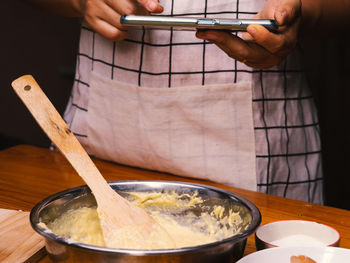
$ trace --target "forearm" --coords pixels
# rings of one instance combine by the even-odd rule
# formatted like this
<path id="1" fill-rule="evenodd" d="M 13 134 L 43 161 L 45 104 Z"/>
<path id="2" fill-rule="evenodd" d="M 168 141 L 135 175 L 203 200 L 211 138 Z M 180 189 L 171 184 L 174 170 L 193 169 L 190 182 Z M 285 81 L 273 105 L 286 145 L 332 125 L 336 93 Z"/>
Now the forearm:
<path id="1" fill-rule="evenodd" d="M 350 26 L 350 0 L 302 0 L 302 17 L 301 34 L 306 35 L 311 34 L 326 35 L 333 33 L 337 33 L 341 32 L 341 30 Z"/>
<path id="2" fill-rule="evenodd" d="M 83 0 L 23 0 L 25 1 L 32 4 L 37 6 L 42 9 L 58 15 L 76 17 L 81 17 L 83 12 L 84 6 L 85 1 Z"/>

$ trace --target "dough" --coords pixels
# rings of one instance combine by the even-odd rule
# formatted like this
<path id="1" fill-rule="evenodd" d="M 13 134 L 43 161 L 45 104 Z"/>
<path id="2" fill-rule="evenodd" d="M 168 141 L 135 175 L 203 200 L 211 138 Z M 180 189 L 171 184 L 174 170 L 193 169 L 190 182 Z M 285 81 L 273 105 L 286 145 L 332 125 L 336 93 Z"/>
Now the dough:
<path id="1" fill-rule="evenodd" d="M 175 246 L 170 248 L 180 248 L 205 244 L 224 239 L 239 233 L 241 229 L 239 225 L 242 224 L 242 220 L 238 212 L 236 213 L 231 210 L 225 212 L 225 208 L 221 206 L 215 206 L 211 208 L 205 208 L 201 207 L 203 201 L 196 192 L 192 195 L 186 194 L 178 194 L 174 192 L 168 193 L 155 192 L 149 193 L 142 192 L 138 193 L 129 193 L 130 201 L 146 210 L 169 234 L 175 243 Z M 105 246 L 98 215 L 95 207 L 80 207 L 82 208 L 66 212 L 52 222 L 46 224 L 40 223 L 41 226 L 47 228 L 54 233 L 72 240 L 88 244 L 100 246 Z M 192 209 L 200 206 L 201 209 Z"/>

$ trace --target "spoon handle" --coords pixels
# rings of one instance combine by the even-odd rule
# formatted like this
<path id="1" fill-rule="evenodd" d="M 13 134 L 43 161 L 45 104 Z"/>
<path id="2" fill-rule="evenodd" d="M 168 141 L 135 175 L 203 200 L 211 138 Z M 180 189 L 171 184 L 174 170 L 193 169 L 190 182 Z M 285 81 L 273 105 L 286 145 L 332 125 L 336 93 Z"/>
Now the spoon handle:
<path id="1" fill-rule="evenodd" d="M 25 75 L 13 81 L 12 85 L 15 91 L 33 116 L 42 129 L 75 169 L 87 184 L 95 195 L 105 191 L 110 192 L 111 190 L 114 192 L 108 185 L 86 152 L 55 108 L 35 80 L 31 75 Z"/>

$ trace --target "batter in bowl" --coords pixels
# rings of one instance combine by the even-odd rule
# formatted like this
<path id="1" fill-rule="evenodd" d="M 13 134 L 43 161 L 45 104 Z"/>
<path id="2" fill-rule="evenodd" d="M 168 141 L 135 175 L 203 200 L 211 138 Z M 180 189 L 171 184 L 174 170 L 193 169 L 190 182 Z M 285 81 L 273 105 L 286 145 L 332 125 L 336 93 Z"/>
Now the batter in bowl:
<path id="1" fill-rule="evenodd" d="M 221 206 L 215 206 L 210 209 L 201 209 L 197 214 L 195 207 L 200 207 L 203 202 L 202 198 L 198 197 L 197 193 L 191 194 L 179 194 L 175 192 L 164 193 L 160 192 L 134 192 L 129 194 L 130 201 L 146 210 L 169 234 L 174 241 L 174 247 L 169 247 L 169 249 L 196 246 L 210 243 L 230 237 L 240 232 L 241 228 L 242 220 L 239 213 L 231 210 L 227 211 Z M 77 209 L 68 211 L 46 225 L 42 222 L 40 225 L 48 229 L 57 235 L 65 237 L 71 240 L 83 243 L 100 246 L 105 246 L 96 207 L 82 207 Z M 150 249 L 157 249 L 156 245 Z"/>

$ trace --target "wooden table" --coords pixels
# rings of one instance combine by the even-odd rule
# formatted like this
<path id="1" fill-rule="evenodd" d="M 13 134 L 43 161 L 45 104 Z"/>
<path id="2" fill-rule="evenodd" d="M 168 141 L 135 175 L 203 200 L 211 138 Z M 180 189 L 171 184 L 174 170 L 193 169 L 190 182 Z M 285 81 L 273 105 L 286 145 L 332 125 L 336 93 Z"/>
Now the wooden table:
<path id="1" fill-rule="evenodd" d="M 0 151 L 0 208 L 15 209 L 30 211 L 35 204 L 44 198 L 54 193 L 73 187 L 85 184 L 62 155 L 57 152 L 42 148 L 25 145 L 21 145 Z M 259 209 L 262 215 L 262 224 L 278 220 L 295 219 L 311 220 L 331 226 L 338 230 L 341 235 L 340 247 L 350 248 L 350 211 L 293 200 L 261 193 L 254 192 L 223 185 L 202 180 L 191 179 L 162 173 L 133 168 L 106 162 L 99 160 L 93 160 L 107 181 L 118 180 L 166 180 L 192 182 L 215 186 L 238 194 L 246 198 L 255 204 Z M 251 253 L 255 251 L 255 245 L 254 236 L 248 238 L 245 254 Z M 47 256 L 41 262 L 50 262 Z"/>

